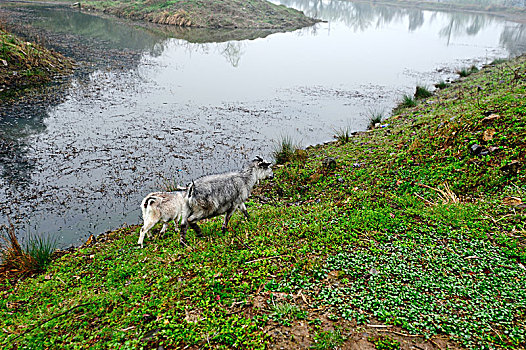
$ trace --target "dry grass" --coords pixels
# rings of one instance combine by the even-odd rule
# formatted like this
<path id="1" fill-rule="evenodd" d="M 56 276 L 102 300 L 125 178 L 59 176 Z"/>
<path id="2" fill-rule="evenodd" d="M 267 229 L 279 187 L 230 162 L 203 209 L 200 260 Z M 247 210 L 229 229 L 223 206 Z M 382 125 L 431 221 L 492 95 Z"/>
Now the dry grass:
<path id="1" fill-rule="evenodd" d="M 461 202 L 458 196 L 452 190 L 447 182 L 443 183 L 445 184 L 442 184 L 443 189 L 441 188 L 435 188 L 422 184 L 418 184 L 422 187 L 427 188 L 433 190 L 438 193 L 438 196 L 441 200 L 443 204 L 454 203 L 456 204 Z M 431 205 L 437 204 L 428 200 L 424 200 L 429 204 L 433 204 Z"/>
<path id="2" fill-rule="evenodd" d="M 1 235 L 0 250 L 0 275 L 27 275 L 40 272 L 44 270 L 51 260 L 57 245 L 55 240 L 38 237 L 29 237 L 27 245 L 25 247 L 20 244 L 16 236 L 15 228 L 10 219 L 8 224 L 0 228 L 7 233 Z"/>

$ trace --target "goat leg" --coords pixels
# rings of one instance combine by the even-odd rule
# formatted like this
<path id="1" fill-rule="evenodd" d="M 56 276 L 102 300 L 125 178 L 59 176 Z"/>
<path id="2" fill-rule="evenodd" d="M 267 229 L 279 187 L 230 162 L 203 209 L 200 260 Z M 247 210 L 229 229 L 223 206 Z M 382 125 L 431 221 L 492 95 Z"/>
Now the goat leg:
<path id="1" fill-rule="evenodd" d="M 248 212 L 244 203 L 241 203 L 238 207 L 242 212 L 248 221 L 249 219 L 250 221 L 250 217 L 248 213 Z"/>
<path id="2" fill-rule="evenodd" d="M 180 228 L 180 241 L 181 245 L 187 245 L 186 238 L 186 232 L 188 228 L 188 223 L 184 223 L 186 224 L 182 224 Z"/>
<path id="3" fill-rule="evenodd" d="M 224 222 L 222 228 L 222 232 L 223 234 L 226 233 L 227 229 L 228 222 L 230 219 L 234 211 L 234 209 L 232 209 L 226 212 L 226 213 Z"/>

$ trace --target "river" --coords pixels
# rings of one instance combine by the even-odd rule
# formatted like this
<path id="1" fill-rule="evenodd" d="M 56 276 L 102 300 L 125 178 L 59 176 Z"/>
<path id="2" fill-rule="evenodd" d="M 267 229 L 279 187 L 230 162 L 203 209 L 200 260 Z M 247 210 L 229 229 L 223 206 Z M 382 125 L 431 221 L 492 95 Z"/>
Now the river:
<path id="1" fill-rule="evenodd" d="M 23 33 L 35 33 L 39 40 L 75 58 L 82 67 L 72 80 L 57 87 L 60 96 L 47 103 L 20 103 L 2 107 L 0 115 L 0 134 L 4 147 L 0 149 L 0 224 L 12 218 L 22 239 L 29 233 L 56 236 L 61 247 L 81 244 L 89 236 L 128 224 L 141 223 L 139 202 L 150 191 L 159 190 L 166 182 L 184 184 L 201 175 L 240 168 L 249 159 L 257 155 L 270 157 L 274 142 L 287 135 L 304 146 L 330 141 L 338 129 L 365 130 L 372 114 L 382 112 L 386 117 L 403 94 L 413 94 L 416 84 L 431 87 L 440 80 L 455 79 L 457 69 L 523 53 L 526 46 L 525 26 L 486 14 L 432 11 L 372 4 L 363 2 L 283 0 L 284 4 L 326 21 L 315 26 L 284 33 L 266 31 L 170 29 L 166 27 L 145 25 L 83 13 L 64 7 L 11 4 L 0 5 L 12 17 L 6 19 Z"/>

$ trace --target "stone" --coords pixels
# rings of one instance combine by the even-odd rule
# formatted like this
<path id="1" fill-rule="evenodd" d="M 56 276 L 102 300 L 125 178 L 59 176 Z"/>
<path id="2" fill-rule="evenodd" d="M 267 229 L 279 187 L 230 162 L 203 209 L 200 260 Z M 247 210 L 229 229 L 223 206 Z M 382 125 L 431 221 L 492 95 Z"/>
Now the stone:
<path id="1" fill-rule="evenodd" d="M 521 166 L 520 162 L 516 160 L 515 160 L 505 165 L 500 168 L 500 170 L 506 174 L 511 175 L 516 175 L 518 171 Z"/>

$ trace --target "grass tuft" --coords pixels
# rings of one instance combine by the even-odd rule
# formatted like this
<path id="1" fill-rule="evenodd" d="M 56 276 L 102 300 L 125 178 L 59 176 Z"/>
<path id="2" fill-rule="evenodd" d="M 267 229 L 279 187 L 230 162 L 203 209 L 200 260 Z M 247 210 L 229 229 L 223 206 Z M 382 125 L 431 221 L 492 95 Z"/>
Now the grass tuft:
<path id="1" fill-rule="evenodd" d="M 335 136 L 336 140 L 343 144 L 344 144 L 350 141 L 352 137 L 352 132 L 350 128 L 351 127 L 342 127 L 344 128 L 337 129 L 335 132 Z"/>
<path id="2" fill-rule="evenodd" d="M 381 123 L 381 122 L 384 118 L 384 113 L 385 112 L 374 109 L 370 109 L 372 110 L 369 110 L 369 120 L 368 129 L 374 129 L 374 128 L 377 123 Z"/>
<path id="3" fill-rule="evenodd" d="M 414 96 L 415 100 L 427 98 L 432 96 L 433 94 L 427 87 L 418 85 L 416 88 Z"/>
<path id="4" fill-rule="evenodd" d="M 162 183 L 160 185 L 161 191 L 168 192 L 173 192 L 185 186 L 178 185 L 176 180 L 174 179 L 163 179 Z"/>
<path id="5" fill-rule="evenodd" d="M 275 142 L 273 152 L 272 150 L 272 155 L 274 159 L 276 164 L 283 164 L 294 160 L 296 156 L 301 149 L 299 145 L 288 135 L 283 135 L 279 140 Z"/>
<path id="6" fill-rule="evenodd" d="M 368 340 L 372 342 L 377 350 L 397 350 L 401 348 L 401 346 L 399 342 L 398 341 L 387 336 L 380 336 L 376 338 L 369 338 Z"/>
<path id="7" fill-rule="evenodd" d="M 479 69 L 474 65 L 470 66 L 472 67 L 467 68 L 463 68 L 456 72 L 461 76 L 459 77 L 466 77 L 470 75 L 479 71 Z"/>
<path id="8" fill-rule="evenodd" d="M 444 81 L 444 80 L 440 81 L 439 83 L 435 84 L 435 87 L 438 89 L 444 89 L 448 87 L 450 85 Z"/>
<path id="9" fill-rule="evenodd" d="M 405 108 L 411 108 L 417 106 L 417 104 L 416 100 L 412 97 L 408 95 L 403 95 L 402 99 L 394 109 L 395 110 L 392 111 L 396 113 Z"/>
<path id="10" fill-rule="evenodd" d="M 15 271 L 21 274 L 28 274 L 42 272 L 48 266 L 57 247 L 57 240 L 49 237 L 33 236 L 29 236 L 27 244 L 24 246 L 21 245 L 16 237 L 14 225 L 9 220 L 9 225 L 2 227 L 7 233 L 2 235 L 3 243 L 0 244 L 0 254 L 1 260 L 0 271 L 5 272 Z"/>
<path id="11" fill-rule="evenodd" d="M 341 330 L 338 328 L 333 331 L 321 331 L 317 333 L 314 337 L 315 342 L 312 346 L 313 349 L 322 350 L 334 349 L 340 346 L 345 342 L 345 338 L 342 334 Z"/>

